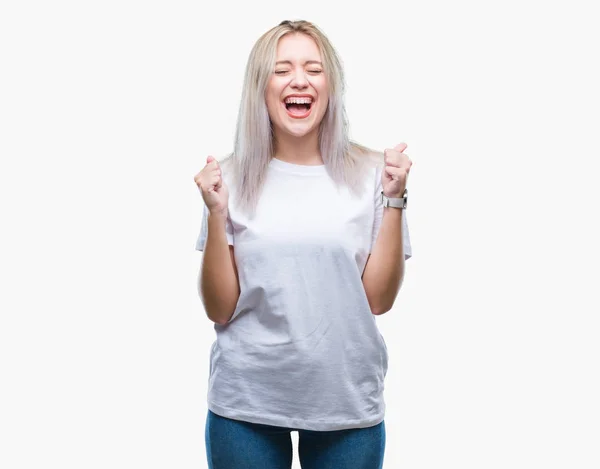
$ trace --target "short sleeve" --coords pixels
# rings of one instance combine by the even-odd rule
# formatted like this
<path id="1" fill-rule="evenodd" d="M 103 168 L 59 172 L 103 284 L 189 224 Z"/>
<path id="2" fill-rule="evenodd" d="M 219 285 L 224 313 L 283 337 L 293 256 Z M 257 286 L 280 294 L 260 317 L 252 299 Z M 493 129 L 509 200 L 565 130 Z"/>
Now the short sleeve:
<path id="1" fill-rule="evenodd" d="M 203 251 L 206 242 L 208 231 L 208 210 L 203 200 L 202 204 L 203 208 L 200 233 L 197 239 L 195 249 L 199 251 Z M 234 239 L 233 226 L 230 218 L 228 214 L 226 225 L 226 234 L 229 246 L 234 244 Z"/>
<path id="2" fill-rule="evenodd" d="M 377 239 L 383 216 L 383 203 L 381 197 L 382 188 L 381 177 L 382 167 L 378 166 L 376 172 L 376 179 L 374 199 L 375 208 L 373 230 L 371 244 L 371 251 Z M 400 209 L 402 212 L 403 249 L 406 260 L 412 257 L 412 250 L 409 233 L 407 218 L 406 209 Z"/>

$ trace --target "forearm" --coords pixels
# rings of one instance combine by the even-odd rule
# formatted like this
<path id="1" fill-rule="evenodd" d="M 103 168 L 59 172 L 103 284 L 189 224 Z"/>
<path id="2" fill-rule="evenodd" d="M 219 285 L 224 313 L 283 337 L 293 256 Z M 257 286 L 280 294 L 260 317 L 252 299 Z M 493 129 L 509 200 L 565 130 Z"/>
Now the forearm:
<path id="1" fill-rule="evenodd" d="M 372 313 L 376 315 L 383 314 L 391 309 L 399 291 L 403 280 L 405 267 L 403 243 L 402 213 L 403 209 L 385 207 L 383 211 L 383 216 L 378 235 L 364 271 L 362 280 Z"/>
<path id="2" fill-rule="evenodd" d="M 239 282 L 233 252 L 228 243 L 225 230 L 225 220 L 222 216 L 208 215 L 208 230 L 202 263 L 200 285 L 200 292 L 207 316 L 215 323 L 224 324 L 230 319 L 236 307 L 240 292 Z"/>

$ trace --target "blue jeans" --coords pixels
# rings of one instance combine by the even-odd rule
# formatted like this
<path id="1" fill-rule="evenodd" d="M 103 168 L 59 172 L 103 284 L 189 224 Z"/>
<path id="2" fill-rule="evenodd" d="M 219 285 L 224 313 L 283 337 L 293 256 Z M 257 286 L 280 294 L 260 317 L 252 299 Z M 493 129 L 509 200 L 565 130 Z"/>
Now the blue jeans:
<path id="1" fill-rule="evenodd" d="M 331 431 L 313 431 L 265 425 L 230 419 L 216 414 L 209 410 L 206 421 L 205 434 L 206 450 L 209 469 L 291 469 L 293 454 L 291 431 L 298 431 L 298 453 L 302 469 L 382 469 L 386 439 L 384 422 L 371 427 Z"/>

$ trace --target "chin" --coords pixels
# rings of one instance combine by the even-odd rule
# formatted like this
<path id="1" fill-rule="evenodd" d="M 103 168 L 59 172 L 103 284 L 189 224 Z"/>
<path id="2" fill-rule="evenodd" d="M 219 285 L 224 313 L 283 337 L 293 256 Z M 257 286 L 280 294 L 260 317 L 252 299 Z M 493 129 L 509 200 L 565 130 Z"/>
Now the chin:
<path id="1" fill-rule="evenodd" d="M 292 128 L 284 127 L 284 132 L 292 136 L 297 138 L 301 138 L 306 136 L 312 133 L 312 132 L 316 129 L 311 127 L 297 128 Z"/>

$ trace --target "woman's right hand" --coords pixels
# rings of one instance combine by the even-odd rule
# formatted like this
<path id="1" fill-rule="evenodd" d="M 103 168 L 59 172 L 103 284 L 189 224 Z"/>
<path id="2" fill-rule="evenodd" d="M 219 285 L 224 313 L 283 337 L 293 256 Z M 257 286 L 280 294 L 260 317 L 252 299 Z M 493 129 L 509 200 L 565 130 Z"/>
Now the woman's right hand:
<path id="1" fill-rule="evenodd" d="M 217 160 L 213 156 L 208 156 L 206 165 L 199 173 L 195 175 L 194 179 L 201 193 L 205 203 L 211 215 L 216 215 L 227 216 L 228 210 L 228 189 L 223 180 L 220 166 Z"/>

